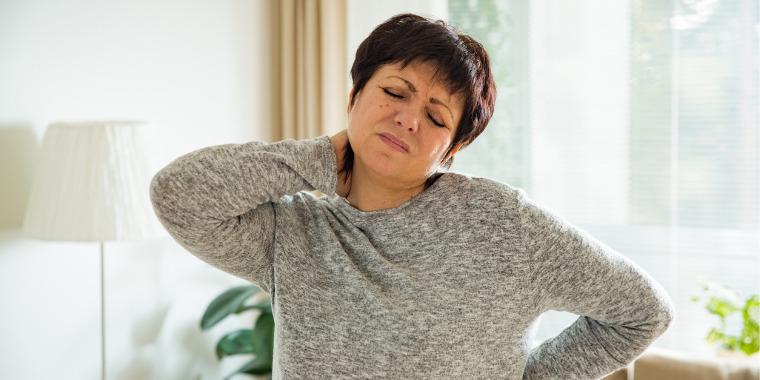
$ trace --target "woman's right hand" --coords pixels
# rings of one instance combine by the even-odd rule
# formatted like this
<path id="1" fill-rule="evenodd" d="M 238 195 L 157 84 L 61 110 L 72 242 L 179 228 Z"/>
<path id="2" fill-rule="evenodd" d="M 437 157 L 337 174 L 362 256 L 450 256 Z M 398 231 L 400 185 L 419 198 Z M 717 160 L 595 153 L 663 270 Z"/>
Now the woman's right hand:
<path id="1" fill-rule="evenodd" d="M 343 165 L 345 153 L 349 142 L 346 128 L 345 129 L 331 137 L 335 152 L 337 168 L 337 186 L 336 193 L 340 196 L 345 198 L 350 191 L 351 185 L 351 180 L 350 176 L 340 172 Z"/>

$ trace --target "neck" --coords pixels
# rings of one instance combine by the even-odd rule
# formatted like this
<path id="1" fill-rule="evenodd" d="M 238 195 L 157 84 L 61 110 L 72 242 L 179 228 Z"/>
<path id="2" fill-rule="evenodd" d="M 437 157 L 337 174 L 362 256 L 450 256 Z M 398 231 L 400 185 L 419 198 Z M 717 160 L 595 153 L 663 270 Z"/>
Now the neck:
<path id="1" fill-rule="evenodd" d="M 358 170 L 355 165 L 351 180 L 351 188 L 349 193 L 346 198 L 350 202 L 352 206 L 362 211 L 368 212 L 389 209 L 397 207 L 403 204 L 422 192 L 425 188 L 425 179 L 415 183 L 398 183 L 388 179 L 374 177 L 366 173 Z"/>

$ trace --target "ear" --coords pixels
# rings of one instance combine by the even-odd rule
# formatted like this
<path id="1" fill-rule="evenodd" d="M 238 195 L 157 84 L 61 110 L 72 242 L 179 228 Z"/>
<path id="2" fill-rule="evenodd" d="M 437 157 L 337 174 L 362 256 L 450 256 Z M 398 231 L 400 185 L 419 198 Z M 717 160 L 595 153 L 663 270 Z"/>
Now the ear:
<path id="1" fill-rule="evenodd" d="M 444 162 L 449 161 L 459 150 L 462 146 L 461 144 L 452 149 L 452 151 L 445 157 Z"/>
<path id="2" fill-rule="evenodd" d="M 450 166 L 453 160 L 454 155 L 455 155 L 462 146 L 463 145 L 459 145 L 452 149 L 452 150 L 450 154 L 443 159 L 442 164 L 442 165 L 448 169 Z"/>
<path id="3" fill-rule="evenodd" d="M 353 106 L 354 99 L 353 98 L 354 94 L 354 90 L 352 88 L 349 94 L 347 109 L 347 114 L 350 113 L 351 109 Z"/>

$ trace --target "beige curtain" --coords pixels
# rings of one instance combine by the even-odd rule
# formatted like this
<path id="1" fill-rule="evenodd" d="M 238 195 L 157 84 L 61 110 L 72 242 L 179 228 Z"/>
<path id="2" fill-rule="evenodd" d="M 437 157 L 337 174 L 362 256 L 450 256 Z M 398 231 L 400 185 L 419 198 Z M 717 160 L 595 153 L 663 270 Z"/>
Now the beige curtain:
<path id="1" fill-rule="evenodd" d="M 279 101 L 275 101 L 275 125 L 271 135 L 275 140 L 288 139 L 302 139 L 333 134 L 345 128 L 348 94 L 346 86 L 348 73 L 346 54 L 346 0 L 275 0 L 274 10 L 277 14 L 274 18 L 273 44 L 275 53 L 274 71 L 279 77 Z"/>

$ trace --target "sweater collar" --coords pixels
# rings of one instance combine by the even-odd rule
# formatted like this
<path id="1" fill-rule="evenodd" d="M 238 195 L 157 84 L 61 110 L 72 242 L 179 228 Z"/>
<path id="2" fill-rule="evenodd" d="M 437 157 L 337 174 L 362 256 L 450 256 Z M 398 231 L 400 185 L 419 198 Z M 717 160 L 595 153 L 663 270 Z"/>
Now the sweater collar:
<path id="1" fill-rule="evenodd" d="M 375 219 L 412 213 L 422 210 L 431 202 L 437 198 L 443 196 L 446 188 L 445 183 L 450 180 L 451 175 L 447 173 L 443 173 L 434 183 L 414 197 L 402 204 L 394 208 L 367 212 L 359 210 L 351 205 L 347 200 L 336 195 L 329 199 L 330 203 L 350 219 L 357 221 L 363 220 L 368 221 Z"/>

